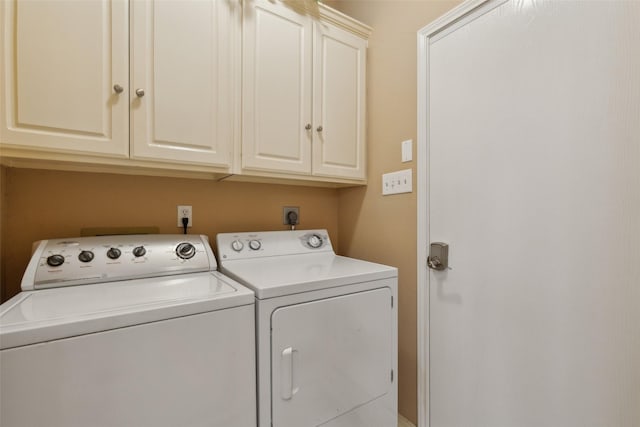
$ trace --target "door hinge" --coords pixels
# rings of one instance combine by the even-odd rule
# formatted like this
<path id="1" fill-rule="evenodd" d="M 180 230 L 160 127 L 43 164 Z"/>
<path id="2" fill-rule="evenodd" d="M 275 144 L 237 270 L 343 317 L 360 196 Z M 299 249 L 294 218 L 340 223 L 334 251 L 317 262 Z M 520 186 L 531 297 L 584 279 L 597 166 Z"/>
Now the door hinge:
<path id="1" fill-rule="evenodd" d="M 392 368 L 390 375 L 391 373 L 390 377 L 391 379 L 391 383 L 393 383 L 394 379 L 394 372 Z"/>
<path id="2" fill-rule="evenodd" d="M 394 298 L 395 297 L 391 296 L 391 308 L 395 307 L 394 306 Z"/>

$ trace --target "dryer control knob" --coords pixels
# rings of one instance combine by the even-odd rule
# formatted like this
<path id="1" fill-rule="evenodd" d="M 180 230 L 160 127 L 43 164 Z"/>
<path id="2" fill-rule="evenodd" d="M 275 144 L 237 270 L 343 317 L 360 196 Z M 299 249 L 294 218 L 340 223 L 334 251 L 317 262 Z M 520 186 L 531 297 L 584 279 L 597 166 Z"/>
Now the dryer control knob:
<path id="1" fill-rule="evenodd" d="M 133 249 L 133 255 L 138 258 L 144 256 L 146 253 L 146 249 L 143 247 L 145 246 L 138 246 Z"/>
<path id="2" fill-rule="evenodd" d="M 196 255 L 196 249 L 192 244 L 187 242 L 183 242 L 178 245 L 176 249 L 176 253 L 180 259 L 189 259 Z"/>
<path id="3" fill-rule="evenodd" d="M 323 241 L 322 237 L 316 234 L 313 234 L 307 238 L 307 243 L 311 248 L 315 249 L 319 248 L 323 245 Z"/>
<path id="4" fill-rule="evenodd" d="M 53 267 L 57 267 L 61 265 L 65 262 L 65 257 L 62 255 L 56 254 L 48 257 L 46 262 L 49 266 Z"/>
<path id="5" fill-rule="evenodd" d="M 244 244 L 239 240 L 234 240 L 231 244 L 232 249 L 237 252 L 239 252 L 244 248 Z"/>
<path id="6" fill-rule="evenodd" d="M 250 249 L 255 250 L 259 250 L 261 247 L 261 242 L 258 240 L 251 240 L 249 243 L 249 245 Z"/>
<path id="7" fill-rule="evenodd" d="M 94 256 L 94 254 L 92 251 L 84 250 L 79 253 L 78 258 L 81 262 L 86 263 L 87 263 L 93 260 Z"/>

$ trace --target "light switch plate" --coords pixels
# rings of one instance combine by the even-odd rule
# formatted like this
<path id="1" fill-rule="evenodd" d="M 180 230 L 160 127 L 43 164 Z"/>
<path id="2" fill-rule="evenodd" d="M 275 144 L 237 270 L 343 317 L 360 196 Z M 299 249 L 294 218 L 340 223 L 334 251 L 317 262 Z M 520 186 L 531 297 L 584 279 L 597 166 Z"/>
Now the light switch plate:
<path id="1" fill-rule="evenodd" d="M 402 154 L 402 162 L 408 162 L 412 161 L 412 140 L 406 140 L 402 142 L 401 150 Z"/>
<path id="2" fill-rule="evenodd" d="M 382 175 L 382 195 L 388 195 L 404 193 L 412 193 L 412 168 L 404 170 L 388 173 Z"/>

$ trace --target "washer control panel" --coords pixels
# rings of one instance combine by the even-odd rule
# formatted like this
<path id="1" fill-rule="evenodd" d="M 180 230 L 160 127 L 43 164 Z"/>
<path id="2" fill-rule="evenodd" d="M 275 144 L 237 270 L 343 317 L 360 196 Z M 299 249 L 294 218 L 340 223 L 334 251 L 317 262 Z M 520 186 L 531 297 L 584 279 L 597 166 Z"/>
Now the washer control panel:
<path id="1" fill-rule="evenodd" d="M 204 271 L 216 270 L 217 265 L 207 237 L 203 235 L 122 235 L 120 236 L 103 236 L 45 240 L 34 243 L 34 252 L 22 282 L 22 290 L 87 284 Z"/>
<path id="2" fill-rule="evenodd" d="M 327 230 L 315 230 L 274 231 L 260 232 L 232 233 L 221 233 L 217 235 L 217 251 L 221 261 L 237 259 L 246 259 L 271 256 L 290 255 L 319 252 L 334 252 L 331 243 Z"/>

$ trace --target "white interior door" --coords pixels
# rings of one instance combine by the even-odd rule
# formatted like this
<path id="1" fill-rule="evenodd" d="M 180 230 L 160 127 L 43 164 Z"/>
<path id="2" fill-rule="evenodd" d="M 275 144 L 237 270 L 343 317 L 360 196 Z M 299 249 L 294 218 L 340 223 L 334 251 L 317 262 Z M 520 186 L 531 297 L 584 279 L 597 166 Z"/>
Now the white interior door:
<path id="1" fill-rule="evenodd" d="M 420 425 L 441 426 L 535 427 L 640 426 L 640 2 L 613 1 L 514 1 L 473 3 L 481 6 L 450 25 L 443 21 L 424 31 L 424 107 L 427 174 L 425 234 L 430 242 L 441 241 L 450 244 L 449 270 L 425 273 L 428 285 L 429 414 Z"/>

